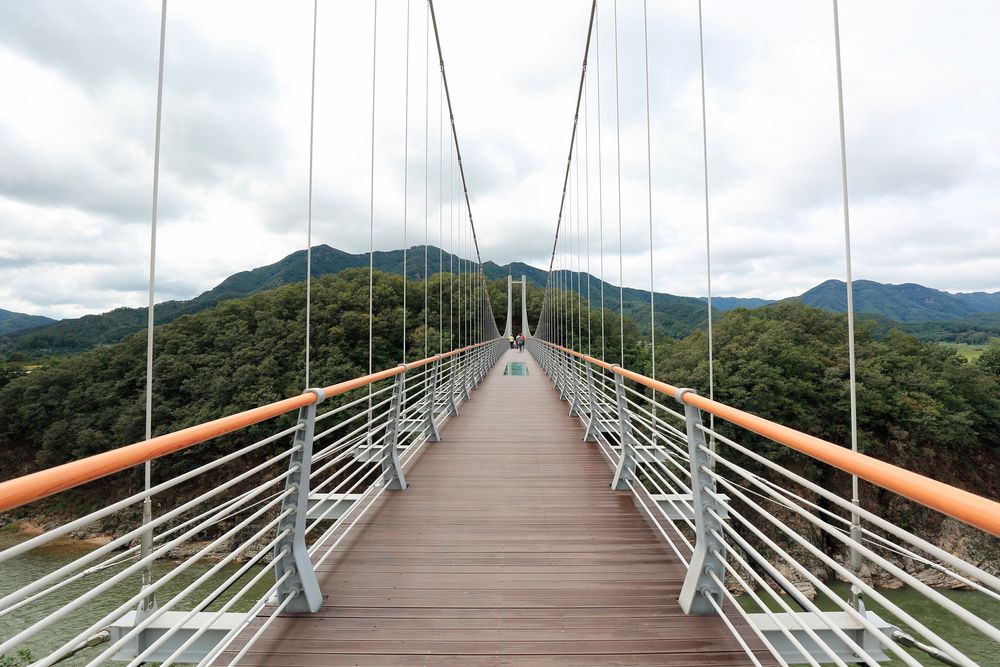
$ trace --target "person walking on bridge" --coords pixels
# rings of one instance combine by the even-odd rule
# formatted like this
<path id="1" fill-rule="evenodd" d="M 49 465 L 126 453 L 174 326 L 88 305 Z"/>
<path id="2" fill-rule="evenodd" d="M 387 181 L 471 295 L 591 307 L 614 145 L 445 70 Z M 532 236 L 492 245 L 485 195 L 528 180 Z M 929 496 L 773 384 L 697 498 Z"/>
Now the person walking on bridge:
<path id="1" fill-rule="evenodd" d="M 514 349 L 515 345 L 515 337 L 511 334 L 509 337 L 509 341 L 510 349 Z"/>

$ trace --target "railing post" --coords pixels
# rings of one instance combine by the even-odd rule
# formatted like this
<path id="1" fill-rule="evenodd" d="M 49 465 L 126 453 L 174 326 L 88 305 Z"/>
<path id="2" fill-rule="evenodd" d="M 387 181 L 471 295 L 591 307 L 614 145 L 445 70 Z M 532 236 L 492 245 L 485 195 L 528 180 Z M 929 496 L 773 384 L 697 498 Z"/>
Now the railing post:
<path id="1" fill-rule="evenodd" d="M 722 516 L 724 511 L 715 496 L 716 481 L 702 470 L 709 465 L 709 456 L 705 453 L 706 441 L 703 431 L 699 427 L 703 424 L 700 409 L 684 402 L 684 395 L 693 391 L 689 389 L 679 389 L 675 397 L 684 407 L 690 463 L 692 500 L 696 531 L 696 542 L 679 598 L 680 606 L 685 613 L 704 615 L 715 613 L 714 606 L 704 597 L 709 594 L 721 607 L 724 597 L 724 592 L 711 575 L 715 574 L 722 581 L 725 575 L 724 564 L 716 554 L 725 552 L 725 548 L 714 535 L 721 532 L 721 526 L 715 516 Z"/>
<path id="2" fill-rule="evenodd" d="M 471 397 L 469 385 L 469 351 L 467 350 L 459 354 L 461 361 L 462 382 L 461 380 L 462 394 L 462 401 L 468 401 Z"/>
<path id="3" fill-rule="evenodd" d="M 628 482 L 635 480 L 636 456 L 634 449 L 632 432 L 624 384 L 623 376 L 614 372 L 614 369 L 621 367 L 616 364 L 611 367 L 614 375 L 619 421 L 619 431 L 621 446 L 620 458 L 615 473 L 611 487 L 616 490 L 629 490 Z"/>
<path id="4" fill-rule="evenodd" d="M 282 501 L 281 514 L 291 508 L 295 510 L 280 521 L 277 528 L 279 534 L 287 532 L 274 546 L 274 565 L 276 578 L 280 579 L 290 572 L 290 576 L 281 583 L 276 591 L 279 601 L 295 596 L 285 609 L 290 612 L 317 612 L 321 606 L 323 599 L 305 541 L 305 536 L 316 411 L 316 406 L 326 397 L 321 389 L 307 389 L 317 397 L 310 405 L 300 408 L 298 416 L 298 428 L 293 438 L 294 451 L 289 461 L 289 470 L 293 472 L 286 478 L 285 491 L 293 491 Z"/>
<path id="5" fill-rule="evenodd" d="M 435 419 L 436 394 L 439 372 L 440 356 L 431 364 L 427 385 L 424 413 L 425 426 L 428 430 L 428 439 L 435 441 L 440 441 L 440 434 Z"/>
<path id="6" fill-rule="evenodd" d="M 577 371 L 577 367 L 574 355 L 568 354 L 567 357 L 569 365 L 569 369 L 572 386 L 571 392 L 572 398 L 569 414 L 571 416 L 576 416 L 580 414 L 580 401 L 581 397 L 580 384 L 580 379 Z"/>
<path id="7" fill-rule="evenodd" d="M 458 358 L 457 355 L 452 355 L 450 363 L 450 369 L 447 396 L 447 406 L 448 414 L 455 416 L 459 414 L 455 397 L 456 388 L 455 390 Z"/>
<path id="8" fill-rule="evenodd" d="M 597 415 L 597 406 L 594 388 L 594 383 L 592 365 L 591 361 L 587 361 L 587 385 L 589 408 L 589 418 L 584 441 L 593 442 L 597 440 L 597 434 L 600 429 L 599 419 Z"/>
<path id="9" fill-rule="evenodd" d="M 402 400 L 405 389 L 406 364 L 400 364 L 404 371 L 395 377 L 393 393 L 388 416 L 386 439 L 387 451 L 381 456 L 382 480 L 388 489 L 397 490 L 406 490 L 407 484 L 399 459 L 398 447 L 400 428 L 400 419 L 402 411 Z"/>
<path id="10" fill-rule="evenodd" d="M 565 390 L 566 382 L 565 371 L 563 367 L 563 352 L 560 350 L 554 351 L 556 374 L 554 385 L 555 388 L 559 389 L 559 400 L 565 400 Z"/>
<path id="11" fill-rule="evenodd" d="M 477 389 L 482 379 L 482 368 L 483 364 L 482 359 L 482 347 L 477 347 L 472 352 L 474 361 L 473 380 L 473 387 Z"/>

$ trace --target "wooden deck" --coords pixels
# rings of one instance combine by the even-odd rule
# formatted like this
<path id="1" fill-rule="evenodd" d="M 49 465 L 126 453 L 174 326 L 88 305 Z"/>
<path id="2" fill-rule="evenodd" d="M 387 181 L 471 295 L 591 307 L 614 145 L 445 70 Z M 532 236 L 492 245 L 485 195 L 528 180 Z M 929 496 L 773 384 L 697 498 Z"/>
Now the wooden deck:
<path id="1" fill-rule="evenodd" d="M 582 442 L 583 431 L 529 353 L 508 352 L 457 417 L 445 426 L 441 443 L 428 443 L 407 473 L 409 490 L 384 494 L 340 549 L 317 573 L 327 600 L 316 615 L 278 618 L 240 663 L 250 665 L 747 665 L 750 661 L 719 618 L 685 616 L 675 602 L 685 573 L 627 493 L 610 491 L 611 469 L 595 446 Z M 526 361 L 529 376 L 503 376 L 503 367 L 508 360 Z M 219 656 L 221 665 L 231 660 L 232 652 Z M 773 664 L 768 655 L 758 653 L 764 664 Z"/>

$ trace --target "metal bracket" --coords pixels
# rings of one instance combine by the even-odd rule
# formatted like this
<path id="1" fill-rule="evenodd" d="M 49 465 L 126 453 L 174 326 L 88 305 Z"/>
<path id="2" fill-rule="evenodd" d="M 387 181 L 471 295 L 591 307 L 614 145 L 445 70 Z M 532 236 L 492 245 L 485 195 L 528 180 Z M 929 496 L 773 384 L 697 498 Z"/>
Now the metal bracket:
<path id="1" fill-rule="evenodd" d="M 397 490 L 405 490 L 407 486 L 399 459 L 398 446 L 402 397 L 405 387 L 406 364 L 401 364 L 404 370 L 396 376 L 388 418 L 386 441 L 388 448 L 385 454 L 381 457 L 382 479 L 388 489 Z"/>
<path id="2" fill-rule="evenodd" d="M 716 481 L 702 469 L 709 466 L 709 457 L 702 449 L 707 446 L 704 434 L 700 428 L 702 421 L 700 409 L 687 403 L 683 400 L 686 393 L 693 393 L 692 389 L 679 389 L 675 397 L 684 407 L 691 473 L 692 507 L 694 513 L 696 533 L 696 542 L 679 598 L 679 603 L 683 611 L 689 614 L 706 615 L 715 614 L 715 609 L 704 596 L 711 596 L 720 607 L 724 599 L 724 591 L 710 574 L 714 573 L 722 581 L 725 576 L 724 563 L 717 554 L 725 554 L 725 546 L 715 537 L 715 533 L 721 533 L 722 528 L 715 515 L 723 515 L 724 509 L 715 497 Z"/>
<path id="3" fill-rule="evenodd" d="M 629 490 L 627 482 L 635 480 L 636 458 L 631 425 L 625 392 L 623 375 L 614 373 L 619 419 L 619 432 L 621 444 L 620 456 L 611 486 L 616 490 Z M 612 370 L 621 366 L 614 364 Z"/>
<path id="4" fill-rule="evenodd" d="M 307 390 L 316 396 L 316 401 L 299 409 L 298 420 L 299 427 L 292 438 L 295 449 L 289 461 L 290 474 L 286 480 L 285 491 L 292 491 L 282 502 L 281 510 L 283 514 L 289 507 L 295 510 L 280 521 L 277 527 L 278 534 L 288 531 L 273 547 L 275 575 L 279 579 L 287 573 L 292 573 L 278 588 L 276 593 L 280 602 L 294 595 L 286 608 L 290 612 L 317 612 L 321 606 L 323 599 L 305 541 L 305 530 L 308 512 L 308 502 L 316 411 L 316 407 L 326 396 L 321 389 L 312 388 Z"/>

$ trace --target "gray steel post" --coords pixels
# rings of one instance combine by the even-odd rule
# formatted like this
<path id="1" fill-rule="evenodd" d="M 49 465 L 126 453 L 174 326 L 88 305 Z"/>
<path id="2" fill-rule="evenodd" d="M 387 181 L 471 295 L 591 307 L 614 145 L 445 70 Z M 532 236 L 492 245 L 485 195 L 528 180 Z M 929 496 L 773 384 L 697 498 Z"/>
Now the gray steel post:
<path id="1" fill-rule="evenodd" d="M 620 374 L 614 373 L 615 384 L 619 422 L 619 433 L 621 445 L 620 458 L 618 462 L 612 484 L 612 488 L 616 490 L 628 490 L 628 482 L 636 479 L 636 454 L 634 448 L 633 436 L 624 385 L 624 379 Z M 614 364 L 611 369 L 619 368 L 619 364 Z"/>
<path id="2" fill-rule="evenodd" d="M 462 400 L 467 401 L 471 399 L 469 380 L 469 350 L 458 354 L 461 365 L 462 378 L 461 382 Z"/>
<path id="3" fill-rule="evenodd" d="M 447 396 L 448 396 L 446 406 L 449 415 L 456 416 L 459 414 L 455 396 L 456 392 L 456 380 L 458 359 L 458 355 L 452 355 L 450 363 L 450 367 Z"/>
<path id="4" fill-rule="evenodd" d="M 565 389 L 566 379 L 563 364 L 563 352 L 560 350 L 554 350 L 554 366 L 556 371 L 555 376 L 554 387 L 560 391 L 559 400 L 565 400 Z"/>
<path id="5" fill-rule="evenodd" d="M 290 508 L 295 510 L 280 521 L 277 527 L 278 533 L 289 532 L 273 546 L 275 577 L 279 579 L 287 573 L 292 573 L 278 588 L 276 592 L 280 602 L 294 595 L 285 610 L 292 612 L 317 612 L 321 606 L 323 599 L 305 541 L 305 536 L 316 411 L 316 406 L 326 397 L 321 389 L 308 389 L 317 399 L 310 405 L 300 408 L 298 416 L 299 427 L 293 438 L 293 444 L 296 448 L 289 461 L 290 474 L 286 481 L 285 490 L 293 492 L 282 501 L 281 513 Z"/>
<path id="6" fill-rule="evenodd" d="M 704 450 L 706 443 L 704 432 L 698 427 L 702 425 L 701 410 L 684 402 L 684 395 L 693 391 L 689 389 L 679 389 L 675 397 L 684 407 L 690 463 L 692 500 L 696 531 L 696 542 L 679 598 L 680 606 L 685 613 L 704 615 L 716 613 L 714 608 L 704 595 L 710 595 L 721 607 L 725 593 L 710 574 L 714 573 L 722 581 L 725 576 L 724 562 L 715 554 L 725 553 L 725 548 L 715 536 L 723 530 L 714 515 L 722 516 L 724 511 L 714 495 L 716 488 L 715 480 L 703 470 L 709 466 L 709 457 Z"/>
<path id="7" fill-rule="evenodd" d="M 580 386 L 580 378 L 578 372 L 577 364 L 574 356 L 568 354 L 567 357 L 569 365 L 571 384 L 572 384 L 571 391 L 572 398 L 569 415 L 576 416 L 580 414 L 581 410 L 581 400 L 582 394 Z"/>
<path id="8" fill-rule="evenodd" d="M 405 387 L 406 364 L 402 364 L 404 371 L 396 376 L 393 393 L 388 416 L 386 439 L 387 450 L 381 457 L 382 480 L 388 489 L 397 490 L 405 490 L 407 485 L 403 471 L 399 460 L 398 447 L 400 428 L 400 419 L 402 411 L 402 398 Z"/>
<path id="9" fill-rule="evenodd" d="M 440 434 L 435 419 L 436 399 L 440 360 L 439 358 L 432 362 L 427 383 L 424 411 L 425 426 L 428 431 L 428 439 L 435 441 L 440 441 Z"/>
<path id="10" fill-rule="evenodd" d="M 589 442 L 593 442 L 597 440 L 597 434 L 600 428 L 594 385 L 592 365 L 588 360 L 586 368 L 587 370 L 587 385 L 589 408 L 589 415 L 588 424 L 584 440 Z"/>

